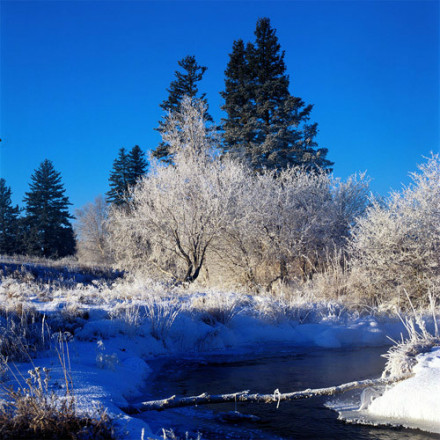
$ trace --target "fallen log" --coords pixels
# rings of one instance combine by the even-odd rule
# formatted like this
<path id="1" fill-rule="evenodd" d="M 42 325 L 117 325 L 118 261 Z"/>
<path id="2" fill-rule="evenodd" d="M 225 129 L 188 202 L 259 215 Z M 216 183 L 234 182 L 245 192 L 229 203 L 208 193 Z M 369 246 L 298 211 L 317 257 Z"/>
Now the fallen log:
<path id="1" fill-rule="evenodd" d="M 262 394 L 258 393 L 250 394 L 249 390 L 233 393 L 212 395 L 205 393 L 197 396 L 181 397 L 173 396 L 163 399 L 142 402 L 130 405 L 121 409 L 128 414 L 137 414 L 148 411 L 154 410 L 159 411 L 172 408 L 232 402 L 249 402 L 272 403 L 277 403 L 277 408 L 280 402 L 294 400 L 311 398 L 311 397 L 327 395 L 329 396 L 343 393 L 347 391 L 381 385 L 383 386 L 407 379 L 414 374 L 407 374 L 402 376 L 391 378 L 367 379 L 367 380 L 351 382 L 331 387 L 305 390 L 286 393 L 280 393 L 278 389 L 272 394 Z"/>

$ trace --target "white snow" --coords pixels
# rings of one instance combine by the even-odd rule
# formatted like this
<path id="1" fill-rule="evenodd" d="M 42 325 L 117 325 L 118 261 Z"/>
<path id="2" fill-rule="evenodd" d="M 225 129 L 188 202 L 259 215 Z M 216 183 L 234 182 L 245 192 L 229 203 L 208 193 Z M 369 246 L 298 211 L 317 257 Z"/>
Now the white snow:
<path id="1" fill-rule="evenodd" d="M 413 368 L 414 376 L 406 380 L 395 384 L 385 391 L 383 395 L 373 400 L 367 410 L 367 415 L 379 422 L 385 422 L 423 429 L 431 432 L 440 433 L 440 347 L 436 347 L 431 352 L 417 355 L 417 365 Z"/>

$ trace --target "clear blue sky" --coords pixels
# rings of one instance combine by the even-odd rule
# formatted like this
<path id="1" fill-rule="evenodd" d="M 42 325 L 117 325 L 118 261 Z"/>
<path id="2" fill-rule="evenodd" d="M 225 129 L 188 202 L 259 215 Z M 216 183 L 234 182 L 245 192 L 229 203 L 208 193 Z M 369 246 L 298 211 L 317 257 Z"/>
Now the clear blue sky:
<path id="1" fill-rule="evenodd" d="M 319 123 L 319 144 L 329 148 L 328 159 L 335 161 L 334 174 L 343 178 L 359 170 L 366 170 L 373 179 L 372 190 L 384 194 L 408 181 L 407 175 L 430 151 L 439 152 L 439 1 L 433 1 L 183 1 L 18 1 L 1 1 L 1 85 L 0 170 L 13 192 L 13 200 L 20 205 L 33 171 L 46 158 L 51 159 L 62 177 L 74 210 L 108 190 L 108 175 L 119 148 L 139 145 L 146 150 L 157 146 L 160 137 L 154 130 L 161 115 L 159 105 L 167 96 L 166 89 L 171 81 L 179 59 L 189 54 L 195 55 L 199 63 L 209 67 L 199 88 L 207 93 L 211 113 L 218 123 L 222 117 L 220 92 L 224 86 L 224 72 L 234 39 L 252 40 L 257 18 L 270 17 L 284 50 L 293 94 L 314 105 L 312 119 Z"/>

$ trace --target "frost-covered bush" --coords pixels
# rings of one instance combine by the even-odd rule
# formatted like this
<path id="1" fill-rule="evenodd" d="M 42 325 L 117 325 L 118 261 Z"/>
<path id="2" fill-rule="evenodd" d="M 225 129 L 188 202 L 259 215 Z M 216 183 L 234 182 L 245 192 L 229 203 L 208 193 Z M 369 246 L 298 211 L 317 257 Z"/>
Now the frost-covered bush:
<path id="1" fill-rule="evenodd" d="M 364 297 L 368 297 L 374 303 L 392 302 L 399 303 L 402 297 L 406 303 L 406 292 L 414 303 L 427 303 L 429 292 L 437 293 L 440 289 L 440 161 L 438 155 L 433 155 L 427 162 L 419 167 L 420 172 L 411 174 L 412 184 L 399 192 L 393 192 L 386 202 L 373 201 L 365 217 L 360 219 L 354 232 L 351 244 L 352 270 L 364 273 L 363 281 L 353 285 Z"/>
<path id="2" fill-rule="evenodd" d="M 227 216 L 240 190 L 240 184 L 243 180 L 244 168 L 236 164 L 223 163 L 212 156 L 214 142 L 205 124 L 204 114 L 206 110 L 202 103 L 185 99 L 182 104 L 182 111 L 169 116 L 164 140 L 169 144 L 174 157 L 175 167 L 164 167 L 157 163 L 153 164 L 151 173 L 140 182 L 132 191 L 128 209 L 113 209 L 111 219 L 111 238 L 112 246 L 119 264 L 128 269 L 146 271 L 151 274 L 183 282 L 191 282 L 198 278 L 206 260 L 209 248 L 215 245 L 227 221 Z"/>
<path id="3" fill-rule="evenodd" d="M 241 186 L 240 195 L 230 215 L 230 219 L 221 236 L 217 264 L 226 268 L 226 274 L 241 274 L 242 283 L 270 288 L 278 281 L 285 282 L 296 278 L 305 279 L 326 266 L 328 253 L 344 248 L 345 240 L 356 217 L 362 214 L 366 207 L 368 182 L 364 175 L 351 177 L 347 182 L 342 182 L 325 173 L 309 173 L 302 169 L 294 168 L 278 172 L 268 172 L 257 175 L 247 175 Z"/>

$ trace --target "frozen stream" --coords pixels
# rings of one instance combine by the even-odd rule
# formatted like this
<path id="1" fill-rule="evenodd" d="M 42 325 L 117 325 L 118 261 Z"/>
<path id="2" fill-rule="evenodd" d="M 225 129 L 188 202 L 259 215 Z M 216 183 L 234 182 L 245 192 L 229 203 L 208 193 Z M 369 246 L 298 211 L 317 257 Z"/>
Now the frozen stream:
<path id="1" fill-rule="evenodd" d="M 203 392 L 216 393 L 236 392 L 248 389 L 252 392 L 271 393 L 277 388 L 282 392 L 313 388 L 325 387 L 355 380 L 379 377 L 386 361 L 380 355 L 387 351 L 385 347 L 350 350 L 321 350 L 313 349 L 281 350 L 270 353 L 255 353 L 251 355 L 226 355 L 206 357 L 202 361 L 182 360 L 155 361 L 151 364 L 156 372 L 151 376 L 146 391 L 145 399 L 167 397 L 174 394 L 179 396 L 196 395 Z M 440 435 L 414 430 L 347 424 L 337 419 L 337 413 L 326 408 L 324 404 L 331 399 L 359 400 L 360 391 L 347 395 L 330 397 L 320 397 L 292 402 L 282 402 L 278 410 L 274 404 L 238 404 L 237 410 L 242 413 L 257 416 L 259 420 L 247 421 L 231 421 L 223 414 L 236 410 L 233 403 L 144 413 L 142 417 L 151 427 L 154 432 L 159 433 L 161 427 L 170 428 L 183 437 L 187 430 L 193 438 L 200 431 L 203 439 L 364 439 L 396 440 L 409 439 L 415 440 L 440 439 Z"/>

